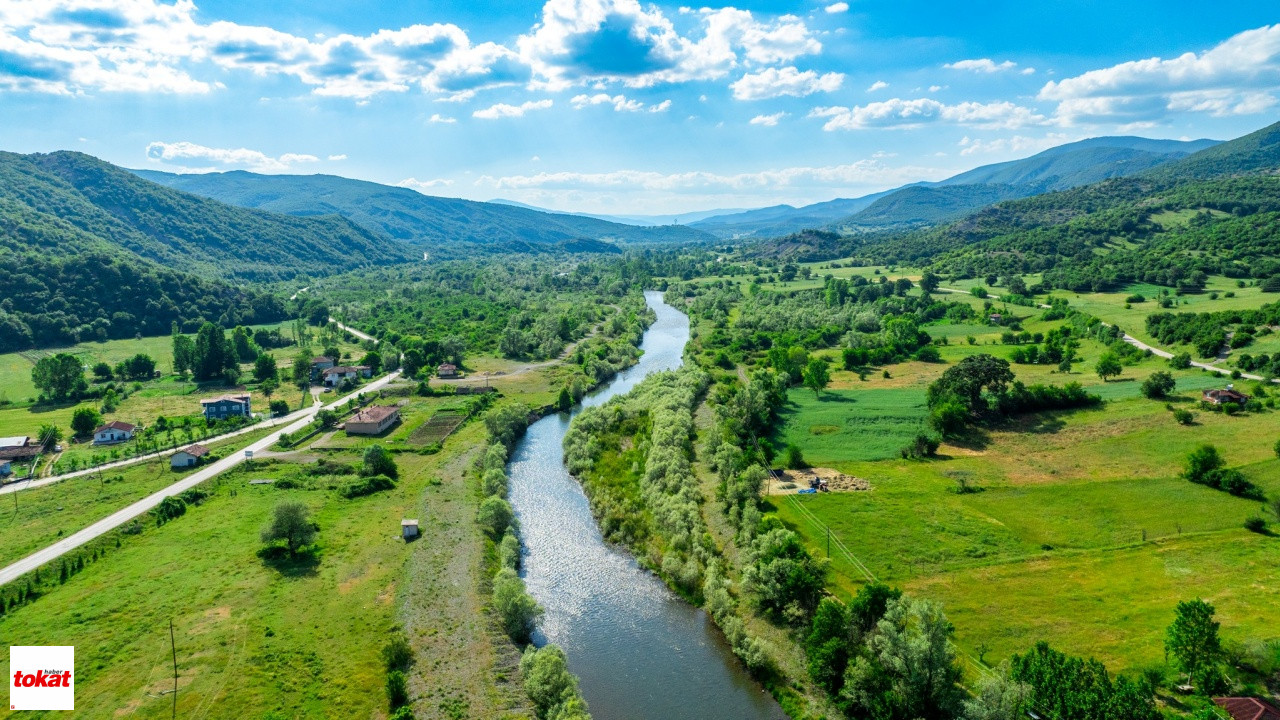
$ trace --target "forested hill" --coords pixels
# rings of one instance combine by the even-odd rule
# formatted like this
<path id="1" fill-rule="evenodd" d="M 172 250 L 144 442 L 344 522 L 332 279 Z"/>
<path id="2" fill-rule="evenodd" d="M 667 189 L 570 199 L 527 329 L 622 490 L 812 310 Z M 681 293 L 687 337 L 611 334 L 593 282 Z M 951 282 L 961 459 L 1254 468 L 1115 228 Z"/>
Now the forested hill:
<path id="1" fill-rule="evenodd" d="M 335 216 L 303 218 L 236 207 L 168 188 L 142 179 L 121 168 L 81 153 L 58 152 L 50 154 L 20 155 L 0 152 L 0 198 L 15 201 L 25 207 L 26 222 L 55 221 L 79 231 L 58 240 L 45 251 L 66 254 L 83 250 L 87 245 L 124 251 L 178 270 L 192 272 L 207 278 L 267 281 L 288 279 L 302 275 L 325 274 L 412 259 L 417 253 Z M 31 248 L 27 243 L 15 242 L 8 232 L 2 242 L 16 249 Z"/>
<path id="2" fill-rule="evenodd" d="M 410 189 L 327 175 L 263 175 L 241 171 L 182 175 L 135 169 L 138 176 L 172 187 L 235 205 L 303 216 L 337 213 L 368 230 L 402 241 L 435 257 L 512 252 L 543 252 L 561 249 L 563 244 L 585 240 L 627 244 L 683 243 L 712 241 L 712 236 L 683 225 L 644 227 L 626 225 L 584 216 L 550 213 L 513 205 L 431 196 Z"/>
<path id="3" fill-rule="evenodd" d="M 794 238 L 768 244 L 760 250 L 809 260 L 851 254 L 882 262 L 906 262 L 930 266 L 957 279 L 1042 272 L 1047 286 L 1074 289 L 1111 289 L 1128 282 L 1143 281 L 1193 290 L 1203 287 L 1207 275 L 1222 274 L 1234 277 L 1271 278 L 1280 272 L 1280 129 L 1278 124 L 1137 175 L 997 204 L 940 227 L 920 231 L 859 237 L 847 235 L 838 240 L 799 246 Z"/>

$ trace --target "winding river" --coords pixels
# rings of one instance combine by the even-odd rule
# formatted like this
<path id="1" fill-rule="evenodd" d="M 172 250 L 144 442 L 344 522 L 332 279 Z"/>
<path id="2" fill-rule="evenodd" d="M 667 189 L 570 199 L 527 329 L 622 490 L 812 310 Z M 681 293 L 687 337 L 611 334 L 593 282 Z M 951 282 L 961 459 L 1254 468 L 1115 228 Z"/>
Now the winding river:
<path id="1" fill-rule="evenodd" d="M 523 573 L 529 592 L 547 609 L 535 643 L 555 642 L 568 653 L 570 669 L 580 677 L 582 691 L 595 720 L 774 720 L 786 717 L 774 700 L 750 678 L 706 613 L 680 599 L 622 548 L 605 545 L 581 487 L 562 463 L 562 442 L 571 418 L 559 413 L 533 423 L 515 449 L 509 464 L 510 499 L 520 520 L 525 550 Z M 582 401 L 584 406 L 600 405 L 615 395 L 626 393 L 651 372 L 679 368 L 689 333 L 688 317 L 664 302 L 659 291 L 644 293 L 658 320 L 645 333 L 640 362 Z"/>

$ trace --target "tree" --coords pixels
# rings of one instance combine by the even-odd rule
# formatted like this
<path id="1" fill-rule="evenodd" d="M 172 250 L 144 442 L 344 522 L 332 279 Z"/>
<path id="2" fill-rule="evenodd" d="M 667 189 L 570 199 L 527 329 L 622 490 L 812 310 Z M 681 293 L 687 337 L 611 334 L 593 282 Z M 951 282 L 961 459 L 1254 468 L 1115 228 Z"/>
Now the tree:
<path id="1" fill-rule="evenodd" d="M 1024 280 L 1020 275 L 1010 275 L 1005 280 L 1005 286 L 1011 294 L 1020 295 L 1026 295 L 1028 290 Z"/>
<path id="2" fill-rule="evenodd" d="M 1225 460 L 1214 445 L 1206 444 L 1198 447 L 1189 454 L 1186 461 L 1183 477 L 1193 482 L 1204 484 L 1225 466 Z"/>
<path id="3" fill-rule="evenodd" d="M 94 365 L 92 370 L 96 381 L 109 381 L 112 377 L 112 369 L 108 363 L 100 361 Z"/>
<path id="4" fill-rule="evenodd" d="M 269 544 L 283 540 L 290 554 L 296 556 L 298 550 L 313 543 L 317 534 L 316 528 L 310 519 L 310 512 L 306 505 L 297 501 L 283 501 L 274 506 L 271 522 L 262 530 L 261 537 L 263 543 Z"/>
<path id="5" fill-rule="evenodd" d="M 398 477 L 398 469 L 394 458 L 390 452 L 380 445 L 375 444 L 367 449 L 363 456 L 363 465 L 360 473 L 365 476 L 384 475 L 394 478 Z"/>
<path id="6" fill-rule="evenodd" d="M 504 567 L 495 575 L 493 587 L 493 602 L 505 630 L 510 638 L 517 643 L 527 642 L 543 612 L 535 600 L 527 593 L 523 582 L 513 569 Z"/>
<path id="7" fill-rule="evenodd" d="M 180 332 L 176 320 L 171 327 L 171 331 L 173 351 L 173 364 L 175 373 L 182 375 L 194 369 L 195 348 L 193 340 Z"/>
<path id="8" fill-rule="evenodd" d="M 1166 371 L 1156 371 L 1142 383 L 1141 390 L 1144 396 L 1151 399 L 1161 399 L 1167 397 L 1176 387 L 1176 382 L 1172 374 Z"/>
<path id="9" fill-rule="evenodd" d="M 61 428 L 53 424 L 42 424 L 39 428 L 37 436 L 40 444 L 44 451 L 48 452 L 61 440 L 63 436 Z"/>
<path id="10" fill-rule="evenodd" d="M 1122 372 L 1122 367 L 1118 358 L 1114 352 L 1108 351 L 1103 354 L 1099 359 L 1096 366 L 1096 373 L 1105 383 L 1109 377 L 1118 377 Z"/>
<path id="11" fill-rule="evenodd" d="M 926 270 L 922 275 L 920 282 L 920 287 L 926 294 L 931 293 L 937 289 L 940 280 L 938 276 L 931 271 Z"/>
<path id="12" fill-rule="evenodd" d="M 219 377 L 227 370 L 235 367 L 236 359 L 227 342 L 224 331 L 214 323 L 205 322 L 201 327 L 195 340 L 192 367 L 195 378 L 199 380 L 209 380 Z"/>
<path id="13" fill-rule="evenodd" d="M 1168 361 L 1169 368 L 1177 369 L 1185 369 L 1190 367 L 1192 359 L 1189 353 L 1184 352 L 1173 355 Z"/>
<path id="14" fill-rule="evenodd" d="M 365 354 L 358 364 L 370 367 L 372 373 L 376 375 L 381 373 L 383 362 L 381 355 L 373 350 Z"/>
<path id="15" fill-rule="evenodd" d="M 818 397 L 830 382 L 830 374 L 825 359 L 817 357 L 811 357 L 803 370 L 803 382 L 805 386 L 811 389 L 815 392 L 815 396 Z"/>
<path id="16" fill-rule="evenodd" d="M 514 513 L 509 503 L 501 497 L 495 496 L 490 496 L 483 501 L 479 509 L 477 520 L 484 530 L 495 540 L 501 537 L 513 523 L 515 519 Z"/>
<path id="17" fill-rule="evenodd" d="M 994 395 L 1001 395 L 1007 390 L 1008 384 L 1015 379 L 1007 361 L 988 354 L 976 354 L 966 357 L 945 371 L 942 376 L 927 388 L 927 401 L 931 409 L 951 398 L 958 400 L 970 414 L 978 414 L 987 410 L 989 406 L 982 396 L 984 391 Z"/>
<path id="18" fill-rule="evenodd" d="M 71 428 L 77 437 L 84 437 L 92 434 L 94 429 L 101 424 L 102 418 L 96 409 L 89 407 L 79 407 L 73 413 L 71 421 Z"/>
<path id="19" fill-rule="evenodd" d="M 1215 610 L 1212 605 L 1200 599 L 1178 603 L 1174 621 L 1166 630 L 1165 650 L 1173 655 L 1181 668 L 1190 677 L 1199 674 L 1210 666 L 1216 666 L 1222 655 L 1222 648 L 1218 635 L 1219 623 L 1214 620 Z"/>
<path id="20" fill-rule="evenodd" d="M 310 352 L 305 350 L 293 361 L 292 366 L 293 381 L 299 388 L 304 390 L 311 385 L 311 364 L 312 356 Z"/>
<path id="21" fill-rule="evenodd" d="M 573 402 L 571 394 L 568 387 L 562 387 L 558 396 L 556 407 L 561 412 L 568 412 L 572 407 Z"/>
<path id="22" fill-rule="evenodd" d="M 271 379 L 275 379 L 278 375 L 278 369 L 274 357 L 268 353 L 261 353 L 255 358 L 253 374 L 256 380 L 263 382 Z"/>
<path id="23" fill-rule="evenodd" d="M 270 410 L 273 415 L 278 416 L 288 415 L 289 410 L 289 405 L 287 401 L 283 400 L 272 400 L 269 405 Z"/>
<path id="24" fill-rule="evenodd" d="M 984 677 L 980 682 L 976 696 L 964 702 L 963 720 L 1022 720 L 1027 717 L 1025 712 L 1029 705 L 1032 694 L 1032 687 L 1026 683 L 1009 678 L 1007 666 L 1001 666 L 995 675 Z"/>
<path id="25" fill-rule="evenodd" d="M 255 344 L 251 332 L 245 326 L 238 326 L 232 331 L 231 344 L 231 349 L 236 359 L 240 362 L 249 362 L 255 360 L 259 354 L 259 349 Z"/>
<path id="26" fill-rule="evenodd" d="M 32 369 L 33 384 L 52 399 L 60 401 L 70 397 L 77 397 L 88 388 L 84 376 L 84 372 L 81 362 L 75 356 L 65 353 L 58 353 L 54 355 L 41 358 Z"/>
<path id="27" fill-rule="evenodd" d="M 566 654 L 555 644 L 549 644 L 540 649 L 532 646 L 526 649 L 520 661 L 520 672 L 526 693 L 533 702 L 539 718 L 559 720 L 579 720 L 586 717 L 586 708 L 579 695 L 577 678 L 568 670 Z"/>

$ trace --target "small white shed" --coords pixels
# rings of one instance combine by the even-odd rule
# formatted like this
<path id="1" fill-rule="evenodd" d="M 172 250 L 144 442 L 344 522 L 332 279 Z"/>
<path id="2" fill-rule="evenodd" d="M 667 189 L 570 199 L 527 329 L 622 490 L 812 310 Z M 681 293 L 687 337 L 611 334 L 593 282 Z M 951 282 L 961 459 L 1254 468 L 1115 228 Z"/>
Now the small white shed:
<path id="1" fill-rule="evenodd" d="M 415 538 L 419 536 L 419 524 L 417 519 L 402 519 L 401 528 L 402 526 L 402 538 L 407 541 Z"/>

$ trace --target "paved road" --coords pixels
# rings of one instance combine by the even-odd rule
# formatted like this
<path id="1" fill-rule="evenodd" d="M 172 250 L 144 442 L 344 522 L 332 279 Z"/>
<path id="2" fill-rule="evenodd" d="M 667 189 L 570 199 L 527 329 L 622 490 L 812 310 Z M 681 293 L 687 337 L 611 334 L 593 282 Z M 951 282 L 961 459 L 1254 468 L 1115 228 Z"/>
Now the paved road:
<path id="1" fill-rule="evenodd" d="M 13 482 L 0 487 L 0 495 L 39 487 L 69 479 L 96 474 L 100 472 L 119 468 L 171 455 L 188 445 L 178 447 L 125 459 L 86 469 L 32 480 Z M 264 428 L 290 423 L 314 413 L 314 408 L 305 408 L 282 417 L 268 420 L 262 423 L 253 424 L 237 430 L 193 441 L 193 443 L 205 444 L 223 440 Z"/>
<path id="2" fill-rule="evenodd" d="M 1121 331 L 1121 340 L 1142 350 L 1149 350 L 1155 355 L 1166 359 L 1174 357 L 1172 352 L 1152 346 Z M 1191 366 L 1219 373 L 1225 375 L 1231 375 L 1232 370 L 1206 363 L 1196 361 L 1192 361 Z M 938 287 L 938 290 L 952 293 L 971 294 L 969 291 L 953 288 Z M 1243 378 L 1254 380 L 1266 380 L 1261 375 L 1242 373 Z M 1039 308 L 1048 309 L 1050 305 L 1038 304 Z M 1111 324 L 1103 321 L 1102 325 L 1111 326 Z M 1280 382 L 1280 378 L 1276 378 L 1272 382 Z"/>
<path id="3" fill-rule="evenodd" d="M 371 341 L 375 344 L 379 342 L 377 339 L 359 330 L 343 324 L 331 316 L 329 321 L 341 329 L 363 340 Z"/>
<path id="4" fill-rule="evenodd" d="M 245 460 L 244 450 L 261 451 L 275 443 L 283 432 L 296 432 L 309 424 L 320 409 L 332 409 L 354 398 L 361 393 L 376 391 L 399 376 L 397 370 L 326 406 L 315 405 L 302 412 L 303 416 L 289 425 L 151 495 L 130 505 L 79 531 L 0 570 L 0 586 L 5 584 L 97 538 L 159 505 L 163 499 L 180 493 L 232 468 Z"/>

